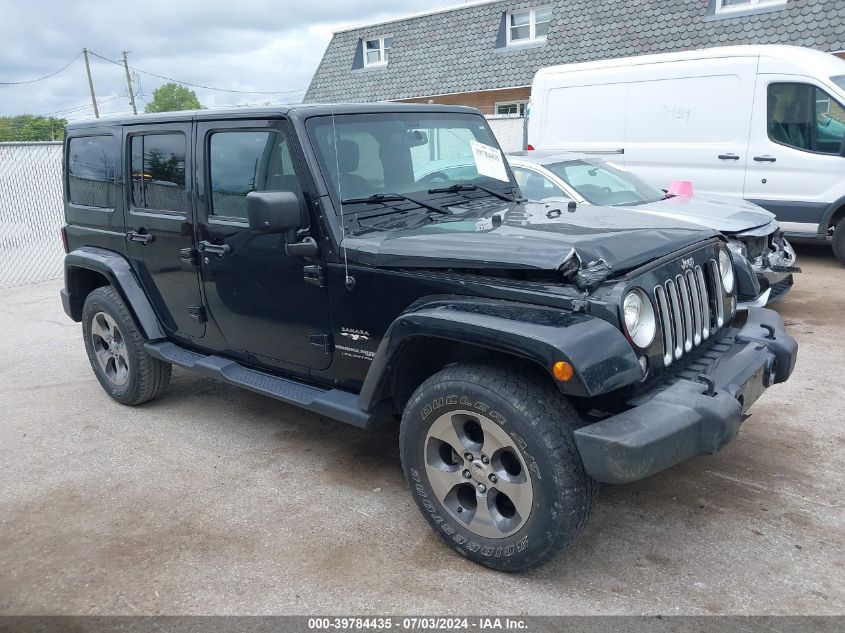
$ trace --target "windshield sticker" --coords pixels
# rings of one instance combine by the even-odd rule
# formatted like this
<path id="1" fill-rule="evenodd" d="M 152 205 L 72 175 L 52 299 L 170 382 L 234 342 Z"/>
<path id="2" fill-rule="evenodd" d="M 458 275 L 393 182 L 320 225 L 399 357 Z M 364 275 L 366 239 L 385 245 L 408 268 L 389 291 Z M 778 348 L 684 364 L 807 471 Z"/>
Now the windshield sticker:
<path id="1" fill-rule="evenodd" d="M 470 143 L 477 170 L 480 175 L 487 176 L 505 182 L 509 181 L 501 150 L 497 148 L 472 140 L 471 139 Z"/>

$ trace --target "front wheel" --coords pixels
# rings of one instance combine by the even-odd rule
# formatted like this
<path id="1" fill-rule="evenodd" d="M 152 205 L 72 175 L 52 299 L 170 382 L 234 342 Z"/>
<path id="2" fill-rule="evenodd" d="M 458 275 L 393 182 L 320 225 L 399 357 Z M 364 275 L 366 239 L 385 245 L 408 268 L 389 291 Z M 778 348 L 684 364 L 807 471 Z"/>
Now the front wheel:
<path id="1" fill-rule="evenodd" d="M 477 563 L 504 571 L 515 571 L 539 565 L 571 542 L 582 530 L 597 501 L 598 484 L 585 473 L 572 434 L 578 415 L 561 394 L 540 375 L 524 376 L 495 365 L 468 363 L 453 365 L 432 376 L 416 390 L 404 412 L 400 432 L 401 459 L 406 478 L 417 505 L 432 527 L 452 548 Z"/>
<path id="2" fill-rule="evenodd" d="M 834 255 L 841 264 L 845 265 L 845 218 L 843 218 L 835 226 L 833 234 L 833 247 Z"/>

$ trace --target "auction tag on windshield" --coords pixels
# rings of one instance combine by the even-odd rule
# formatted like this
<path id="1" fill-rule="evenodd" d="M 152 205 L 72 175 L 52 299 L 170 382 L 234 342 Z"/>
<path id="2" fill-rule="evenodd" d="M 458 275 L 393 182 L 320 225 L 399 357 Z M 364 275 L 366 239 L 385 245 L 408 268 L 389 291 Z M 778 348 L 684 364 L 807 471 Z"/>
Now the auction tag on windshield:
<path id="1" fill-rule="evenodd" d="M 470 142 L 478 173 L 501 181 L 509 182 L 501 150 L 497 148 L 472 140 Z"/>

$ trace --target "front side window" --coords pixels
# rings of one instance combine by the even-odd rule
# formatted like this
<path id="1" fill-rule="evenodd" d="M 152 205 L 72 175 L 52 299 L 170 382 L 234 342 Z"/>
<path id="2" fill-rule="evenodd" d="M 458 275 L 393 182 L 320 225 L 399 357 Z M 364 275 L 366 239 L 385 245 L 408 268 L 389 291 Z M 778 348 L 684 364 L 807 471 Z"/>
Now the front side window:
<path id="1" fill-rule="evenodd" d="M 392 49 L 394 37 L 389 36 L 384 37 L 369 39 L 363 41 L 364 67 L 384 65 L 388 64 L 391 49 Z"/>
<path id="2" fill-rule="evenodd" d="M 292 191 L 302 200 L 302 188 L 294 167 L 291 150 L 285 136 L 278 131 L 231 131 L 212 133 L 208 148 L 208 160 L 211 197 L 211 214 L 228 218 L 247 219 L 246 196 L 250 191 Z"/>
<path id="3" fill-rule="evenodd" d="M 115 172 L 112 151 L 115 145 L 112 136 L 89 136 L 87 137 L 75 137 L 69 140 L 67 161 L 68 179 L 68 199 L 71 204 L 103 208 L 114 208 L 114 182 Z"/>
<path id="4" fill-rule="evenodd" d="M 825 91 L 813 85 L 801 83 L 774 83 L 768 87 L 768 136 L 773 142 L 801 150 L 829 154 L 840 154 L 845 133 L 845 108 Z"/>
<path id="5" fill-rule="evenodd" d="M 514 102 L 504 102 L 495 104 L 495 115 L 504 115 L 525 116 L 528 101 L 516 101 Z"/>
<path id="6" fill-rule="evenodd" d="M 535 171 L 521 167 L 513 166 L 512 168 L 515 178 L 524 197 L 531 201 L 538 201 L 554 197 L 568 197 L 561 188 L 556 185 L 547 177 Z"/>
<path id="7" fill-rule="evenodd" d="M 155 134 L 134 135 L 130 137 L 131 173 L 131 197 L 133 207 L 185 213 L 188 209 L 185 172 L 186 137 L 181 133 Z"/>
<path id="8" fill-rule="evenodd" d="M 579 193 L 583 198 L 592 204 L 607 206 L 631 205 L 655 202 L 664 198 L 665 194 L 631 174 L 614 168 L 607 164 L 585 160 L 574 160 L 547 165 L 547 169 L 563 180 Z"/>
<path id="9" fill-rule="evenodd" d="M 765 8 L 783 6 L 787 4 L 787 0 L 716 0 L 716 13 L 719 14 L 751 10 L 758 8 Z"/>
<path id="10" fill-rule="evenodd" d="M 307 126 L 324 178 L 337 197 L 344 200 L 389 193 L 427 195 L 429 189 L 456 184 L 471 184 L 509 190 L 512 182 L 489 175 L 479 168 L 473 153 L 473 142 L 485 144 L 493 154 L 501 152 L 487 124 L 482 116 L 445 113 L 398 113 L 341 115 L 330 117 L 315 117 L 308 120 Z"/>
<path id="11" fill-rule="evenodd" d="M 520 44 L 545 40 L 548 34 L 552 13 L 551 7 L 543 7 L 511 12 L 507 14 L 507 29 L 508 44 Z"/>

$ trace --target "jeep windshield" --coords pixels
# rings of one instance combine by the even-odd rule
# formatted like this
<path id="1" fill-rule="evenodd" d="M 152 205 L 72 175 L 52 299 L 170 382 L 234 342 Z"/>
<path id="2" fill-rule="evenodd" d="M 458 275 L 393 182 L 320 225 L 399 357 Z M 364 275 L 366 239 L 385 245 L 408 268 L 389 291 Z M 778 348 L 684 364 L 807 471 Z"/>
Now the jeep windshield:
<path id="1" fill-rule="evenodd" d="M 649 203 L 664 199 L 667 195 L 631 174 L 614 168 L 607 164 L 583 160 L 568 161 L 544 165 L 544 167 L 566 182 L 586 200 L 592 204 L 604 206 L 623 206 Z"/>
<path id="2" fill-rule="evenodd" d="M 324 177 L 335 200 L 350 205 L 390 207 L 394 205 L 407 208 L 409 202 L 429 211 L 473 197 L 490 197 L 511 200 L 518 194 L 496 140 L 483 117 L 475 114 L 424 112 L 398 113 L 350 114 L 309 118 L 306 126 Z"/>

